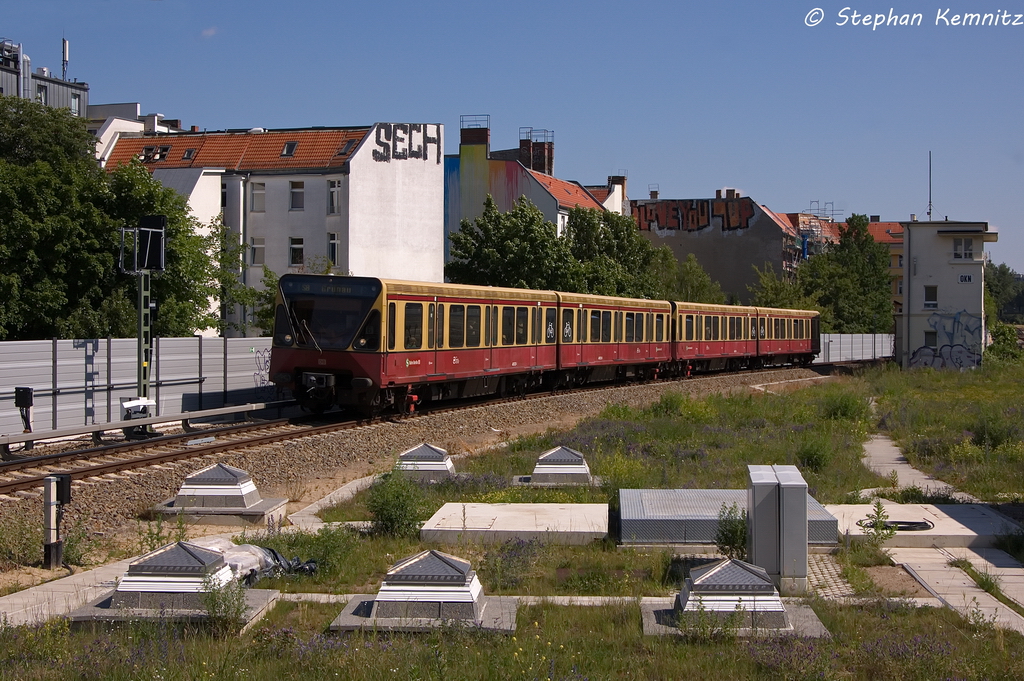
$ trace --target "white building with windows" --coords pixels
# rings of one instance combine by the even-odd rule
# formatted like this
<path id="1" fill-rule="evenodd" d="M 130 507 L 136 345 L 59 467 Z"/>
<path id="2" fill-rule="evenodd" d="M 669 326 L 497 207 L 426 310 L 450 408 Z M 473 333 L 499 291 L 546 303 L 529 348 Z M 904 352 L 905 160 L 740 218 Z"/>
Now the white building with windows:
<path id="1" fill-rule="evenodd" d="M 998 234 L 983 222 L 946 221 L 903 222 L 903 311 L 901 324 L 897 324 L 896 352 L 903 367 L 970 368 L 978 366 L 981 362 L 985 344 L 984 303 L 984 269 L 987 257 L 983 244 L 998 241 Z"/>
<path id="2" fill-rule="evenodd" d="M 162 183 L 189 197 L 192 210 L 201 218 L 222 213 L 224 222 L 246 247 L 246 267 L 241 274 L 245 283 L 259 287 L 265 267 L 279 276 L 289 272 L 332 272 L 430 282 L 443 282 L 444 248 L 444 198 L 443 125 L 428 123 L 377 123 L 372 126 L 270 130 L 259 128 L 213 132 L 180 132 L 172 134 L 121 134 L 111 151 L 106 166 L 109 170 L 138 157 Z"/>

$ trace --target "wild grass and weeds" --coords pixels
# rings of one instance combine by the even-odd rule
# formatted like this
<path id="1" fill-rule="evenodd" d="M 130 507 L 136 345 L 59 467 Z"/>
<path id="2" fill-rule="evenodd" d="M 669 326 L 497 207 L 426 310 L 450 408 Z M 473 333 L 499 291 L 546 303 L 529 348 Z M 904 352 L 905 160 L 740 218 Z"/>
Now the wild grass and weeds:
<path id="1" fill-rule="evenodd" d="M 994 499 L 1009 495 L 1019 495 L 1019 477 L 1024 455 L 1024 362 L 986 357 L 982 367 L 973 371 L 962 372 L 925 369 L 908 371 L 892 369 L 865 372 L 864 379 L 878 397 L 879 427 L 889 432 L 896 440 L 912 465 L 959 489 L 983 499 Z"/>
<path id="2" fill-rule="evenodd" d="M 742 642 L 726 639 L 697 642 L 681 637 L 643 637 L 637 604 L 592 607 L 524 606 L 519 609 L 516 632 L 511 636 L 452 627 L 421 635 L 382 635 L 370 632 L 338 636 L 325 631 L 333 612 L 318 604 L 279 604 L 260 625 L 238 638 L 217 638 L 206 632 L 149 624 L 112 631 L 96 630 L 71 631 L 59 624 L 36 627 L 0 627 L 0 661 L 7 676 L 20 679 L 221 679 L 245 681 L 255 678 L 312 681 L 343 678 L 358 681 L 387 678 L 434 679 L 544 679 L 577 680 L 681 678 L 776 679 L 840 678 L 855 681 L 893 677 L 910 681 L 950 678 L 1016 679 L 1024 677 L 1024 638 L 981 623 L 972 623 L 950 609 L 910 608 L 898 602 L 881 600 L 852 607 L 817 600 L 812 607 L 832 633 L 831 639 L 773 638 Z"/>

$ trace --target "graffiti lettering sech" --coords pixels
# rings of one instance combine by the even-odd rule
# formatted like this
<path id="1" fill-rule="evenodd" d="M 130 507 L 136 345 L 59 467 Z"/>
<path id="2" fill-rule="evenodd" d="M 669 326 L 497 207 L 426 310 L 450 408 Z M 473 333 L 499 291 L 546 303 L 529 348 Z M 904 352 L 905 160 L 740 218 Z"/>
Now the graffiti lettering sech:
<path id="1" fill-rule="evenodd" d="M 416 159 L 426 161 L 433 157 L 437 165 L 442 162 L 443 152 L 440 145 L 441 135 L 441 124 L 385 123 L 378 123 L 376 127 L 375 140 L 375 148 L 372 153 L 372 158 L 378 162 L 389 162 L 393 160 L 405 160 Z"/>

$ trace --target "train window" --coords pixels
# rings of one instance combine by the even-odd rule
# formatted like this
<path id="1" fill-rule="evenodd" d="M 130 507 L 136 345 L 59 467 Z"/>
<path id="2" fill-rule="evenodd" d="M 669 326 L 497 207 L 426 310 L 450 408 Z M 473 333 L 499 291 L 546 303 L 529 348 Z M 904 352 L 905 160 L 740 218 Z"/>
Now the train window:
<path id="1" fill-rule="evenodd" d="M 533 307 L 533 324 L 532 335 L 534 344 L 540 344 L 542 333 L 542 309 L 539 307 Z"/>
<path id="2" fill-rule="evenodd" d="M 483 308 L 484 326 L 484 334 L 483 341 L 485 346 L 491 345 L 491 307 L 488 305 Z"/>
<path id="3" fill-rule="evenodd" d="M 545 311 L 545 343 L 554 343 L 556 340 L 557 312 L 555 308 L 547 308 Z"/>
<path id="4" fill-rule="evenodd" d="M 466 347 L 479 347 L 481 334 L 481 308 L 477 305 L 467 306 L 466 317 Z"/>
<path id="5" fill-rule="evenodd" d="M 437 342 L 436 344 L 438 349 L 443 348 L 444 346 L 445 312 L 445 308 L 444 304 L 438 304 L 437 325 Z"/>
<path id="6" fill-rule="evenodd" d="M 590 313 L 590 334 L 589 338 L 590 342 L 599 342 L 600 336 L 601 312 L 597 310 L 592 310 Z"/>
<path id="7" fill-rule="evenodd" d="M 664 339 L 664 315 L 659 314 L 656 317 L 655 342 L 662 342 Z"/>
<path id="8" fill-rule="evenodd" d="M 623 325 L 622 312 L 617 310 L 614 314 L 614 342 L 618 343 L 622 341 L 622 323 Z"/>
<path id="9" fill-rule="evenodd" d="M 423 342 L 423 305 L 420 303 L 405 303 L 404 345 L 405 349 L 421 349 Z"/>
<path id="10" fill-rule="evenodd" d="M 514 344 L 515 336 L 515 308 L 505 305 L 502 309 L 502 316 L 501 341 L 502 345 L 510 345 Z"/>
<path id="11" fill-rule="evenodd" d="M 454 348 L 460 348 L 464 346 L 465 336 L 465 305 L 451 305 L 449 309 L 449 320 L 448 343 L 449 347 Z"/>
<path id="12" fill-rule="evenodd" d="M 720 340 L 720 329 L 724 329 L 724 322 L 723 324 L 724 317 L 719 317 L 715 316 L 712 328 L 713 336 L 713 340 Z M 724 337 L 724 334 L 721 335 Z"/>
<path id="13" fill-rule="evenodd" d="M 388 350 L 395 350 L 396 336 L 396 304 L 392 302 L 393 303 L 389 303 L 388 312 Z"/>
<path id="14" fill-rule="evenodd" d="M 646 336 L 649 342 L 654 340 L 654 314 L 648 312 L 647 317 L 647 329 Z"/>
<path id="15" fill-rule="evenodd" d="M 759 318 L 758 323 L 759 321 L 759 337 L 762 339 L 766 338 L 766 318 Z"/>
<path id="16" fill-rule="evenodd" d="M 728 340 L 735 340 L 735 324 L 736 318 L 730 316 L 728 319 Z"/>
<path id="17" fill-rule="evenodd" d="M 634 313 L 625 313 L 625 342 L 629 343 L 634 341 L 634 333 L 635 317 Z"/>
<path id="18" fill-rule="evenodd" d="M 694 340 L 694 315 L 685 315 L 685 340 L 690 341 Z"/>
<path id="19" fill-rule="evenodd" d="M 601 341 L 606 343 L 611 341 L 612 328 L 611 319 L 611 311 L 603 311 L 601 314 Z"/>
<path id="20" fill-rule="evenodd" d="M 516 344 L 523 345 L 528 344 L 529 320 L 527 307 L 516 307 L 516 336 L 515 340 Z"/>
<path id="21" fill-rule="evenodd" d="M 562 336 L 562 343 L 573 343 L 573 328 L 574 314 L 572 310 L 566 309 L 563 313 Z"/>
<path id="22" fill-rule="evenodd" d="M 751 337 L 750 334 L 750 321 L 749 317 L 743 318 L 743 323 L 742 338 L 746 339 Z"/>
<path id="23" fill-rule="evenodd" d="M 378 351 L 380 342 L 381 318 L 379 310 L 373 310 L 369 315 L 354 343 L 354 349 L 364 351 Z"/>
<path id="24" fill-rule="evenodd" d="M 713 316 L 704 316 L 704 340 L 712 340 L 712 330 Z"/>
<path id="25" fill-rule="evenodd" d="M 490 346 L 498 346 L 498 306 L 495 305 L 490 307 Z"/>
<path id="26" fill-rule="evenodd" d="M 435 306 L 432 302 L 428 307 L 427 338 L 427 345 L 428 349 L 432 349 L 434 347 L 435 327 Z"/>
<path id="27" fill-rule="evenodd" d="M 644 313 L 636 313 L 635 322 L 634 342 L 643 342 L 644 338 Z"/>

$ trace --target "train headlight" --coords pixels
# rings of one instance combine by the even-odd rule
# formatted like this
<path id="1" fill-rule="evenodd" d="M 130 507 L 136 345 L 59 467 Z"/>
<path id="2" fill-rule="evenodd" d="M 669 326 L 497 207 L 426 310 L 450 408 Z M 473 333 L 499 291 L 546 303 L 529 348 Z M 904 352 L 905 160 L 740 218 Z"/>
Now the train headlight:
<path id="1" fill-rule="evenodd" d="M 293 338 L 290 334 L 286 334 L 283 338 L 283 341 L 285 345 L 292 345 L 293 343 Z"/>

